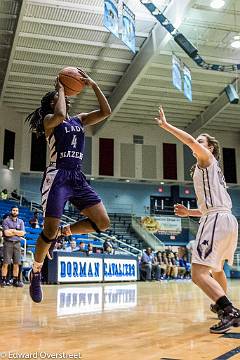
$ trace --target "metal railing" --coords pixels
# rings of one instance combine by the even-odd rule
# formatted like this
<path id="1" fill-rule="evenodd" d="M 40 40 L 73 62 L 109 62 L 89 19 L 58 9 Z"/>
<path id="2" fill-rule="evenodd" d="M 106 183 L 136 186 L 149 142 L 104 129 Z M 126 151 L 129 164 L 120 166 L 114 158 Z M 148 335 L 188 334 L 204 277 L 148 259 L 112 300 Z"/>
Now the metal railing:
<path id="1" fill-rule="evenodd" d="M 141 255 L 142 255 L 142 251 L 130 245 L 119 240 L 113 236 L 110 236 L 104 233 L 101 233 L 102 236 L 112 241 L 117 242 L 132 249 L 136 251 Z M 137 255 L 129 251 L 120 247 L 118 249 L 127 254 L 132 256 L 136 256 Z M 90 233 L 89 236 L 91 238 L 95 238 L 93 239 L 100 240 L 103 244 L 104 240 L 103 239 L 97 236 L 92 233 Z"/>
<path id="2" fill-rule="evenodd" d="M 153 234 L 149 232 L 144 228 L 141 225 L 137 219 L 138 218 L 132 217 L 132 222 L 131 224 L 134 231 L 140 236 L 142 240 L 150 246 L 154 251 L 163 250 L 165 246 L 163 242 L 162 242 Z"/>
<path id="3" fill-rule="evenodd" d="M 20 237 L 22 241 L 23 239 L 24 243 L 24 249 L 23 247 L 24 251 L 23 260 L 24 262 L 26 260 L 27 248 L 27 241 L 24 237 Z"/>

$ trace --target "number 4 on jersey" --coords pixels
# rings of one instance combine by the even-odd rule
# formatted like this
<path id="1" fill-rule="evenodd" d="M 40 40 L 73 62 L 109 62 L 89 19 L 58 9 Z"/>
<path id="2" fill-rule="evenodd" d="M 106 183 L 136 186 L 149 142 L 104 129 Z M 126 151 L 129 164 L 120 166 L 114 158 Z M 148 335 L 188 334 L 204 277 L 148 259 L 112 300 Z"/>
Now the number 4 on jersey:
<path id="1" fill-rule="evenodd" d="M 75 135 L 73 135 L 73 138 L 71 144 L 75 149 L 77 145 L 77 136 Z"/>

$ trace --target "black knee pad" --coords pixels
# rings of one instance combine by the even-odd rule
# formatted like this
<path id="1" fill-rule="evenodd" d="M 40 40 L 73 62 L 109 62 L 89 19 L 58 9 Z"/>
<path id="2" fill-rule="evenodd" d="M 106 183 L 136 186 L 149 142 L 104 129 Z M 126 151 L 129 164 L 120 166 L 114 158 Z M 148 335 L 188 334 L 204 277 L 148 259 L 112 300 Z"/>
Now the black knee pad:
<path id="1" fill-rule="evenodd" d="M 41 237 L 45 243 L 50 244 L 55 241 L 57 240 L 55 238 L 51 239 L 50 239 L 45 235 L 43 231 L 40 233 L 40 235 Z"/>
<path id="2" fill-rule="evenodd" d="M 87 218 L 88 221 L 96 232 L 99 234 L 101 233 L 101 231 L 98 227 L 91 219 Z"/>

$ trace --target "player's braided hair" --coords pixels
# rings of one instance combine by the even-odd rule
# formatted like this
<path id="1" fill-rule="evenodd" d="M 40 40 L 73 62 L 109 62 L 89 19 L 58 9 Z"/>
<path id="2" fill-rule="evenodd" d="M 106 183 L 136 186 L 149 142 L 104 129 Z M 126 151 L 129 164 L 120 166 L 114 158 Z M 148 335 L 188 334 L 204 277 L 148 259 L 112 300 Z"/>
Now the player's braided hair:
<path id="1" fill-rule="evenodd" d="M 57 93 L 57 91 L 52 91 L 47 93 L 46 93 L 41 100 L 41 106 L 38 108 L 33 112 L 26 117 L 25 122 L 28 122 L 30 126 L 31 131 L 36 132 L 37 136 L 38 137 L 42 135 L 44 135 L 44 128 L 43 121 L 46 115 L 48 114 L 52 114 L 55 112 L 54 111 L 51 106 L 51 103 Z"/>
<path id="2" fill-rule="evenodd" d="M 215 137 L 208 135 L 210 134 L 205 133 L 200 135 L 201 136 L 207 137 L 206 138 L 209 146 L 213 146 L 213 151 L 212 153 L 214 157 L 215 157 L 217 161 L 220 161 L 221 156 L 220 153 L 220 145 L 218 141 Z M 195 164 L 191 167 L 190 172 L 192 178 L 195 170 L 196 164 Z"/>

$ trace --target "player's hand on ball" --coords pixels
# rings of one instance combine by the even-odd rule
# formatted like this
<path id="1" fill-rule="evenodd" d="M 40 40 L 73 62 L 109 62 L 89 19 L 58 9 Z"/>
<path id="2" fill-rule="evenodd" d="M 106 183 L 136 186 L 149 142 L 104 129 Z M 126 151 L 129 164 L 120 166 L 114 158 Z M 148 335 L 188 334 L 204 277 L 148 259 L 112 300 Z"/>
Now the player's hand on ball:
<path id="1" fill-rule="evenodd" d="M 177 204 L 175 205 L 174 206 L 174 211 L 175 215 L 179 216 L 180 217 L 188 217 L 189 215 L 188 209 L 183 205 L 181 204 Z"/>
<path id="2" fill-rule="evenodd" d="M 163 109 L 161 105 L 159 108 L 159 117 L 155 118 L 155 119 L 160 127 L 165 127 L 163 126 L 167 125 L 167 122 Z"/>
<path id="3" fill-rule="evenodd" d="M 62 83 L 60 82 L 59 77 L 60 76 L 57 76 L 55 81 L 55 85 L 54 83 L 56 91 L 60 92 L 58 91 L 61 89 L 65 90 L 64 89 L 64 87 Z"/>
<path id="4" fill-rule="evenodd" d="M 94 87 L 92 86 L 96 84 L 87 74 L 87 73 L 82 70 L 83 69 L 77 68 L 79 73 L 81 75 L 81 79 L 84 83 L 86 87 L 87 86 Z"/>

